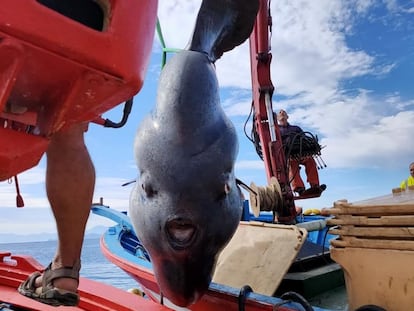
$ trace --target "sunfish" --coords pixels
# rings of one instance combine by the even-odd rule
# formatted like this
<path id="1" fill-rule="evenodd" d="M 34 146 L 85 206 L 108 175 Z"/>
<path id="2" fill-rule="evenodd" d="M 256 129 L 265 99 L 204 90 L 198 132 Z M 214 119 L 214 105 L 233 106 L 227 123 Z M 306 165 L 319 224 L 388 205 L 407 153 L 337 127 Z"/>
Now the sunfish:
<path id="1" fill-rule="evenodd" d="M 225 52 L 244 42 L 251 33 L 258 8 L 258 1 L 248 0 L 239 1 L 207 0 L 202 2 L 193 35 L 187 48 L 173 56 L 161 72 L 155 109 L 139 126 L 136 136 L 134 146 L 139 176 L 130 197 L 130 215 L 137 235 L 149 253 L 157 281 L 162 295 L 178 306 L 187 306 L 198 301 L 208 288 L 218 255 L 232 237 L 241 219 L 243 196 L 236 182 L 234 166 L 238 151 L 238 142 L 235 128 L 222 109 L 219 97 L 219 89 L 214 62 Z"/>

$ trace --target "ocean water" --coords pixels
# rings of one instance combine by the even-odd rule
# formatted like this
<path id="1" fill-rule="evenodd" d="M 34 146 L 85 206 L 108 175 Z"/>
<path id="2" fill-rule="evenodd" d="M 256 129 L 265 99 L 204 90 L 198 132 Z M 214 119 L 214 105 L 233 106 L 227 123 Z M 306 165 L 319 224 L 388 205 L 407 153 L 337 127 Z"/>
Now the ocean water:
<path id="1" fill-rule="evenodd" d="M 139 288 L 138 283 L 118 267 L 110 262 L 102 253 L 100 249 L 99 239 L 85 239 L 81 258 L 82 262 L 82 266 L 80 274 L 81 276 L 117 287 L 121 289 L 126 290 L 133 288 Z M 49 264 L 54 255 L 57 242 L 55 241 L 44 241 L 40 242 L 12 243 L 0 244 L 0 251 L 6 251 L 10 252 L 14 255 L 29 255 L 45 266 Z"/>

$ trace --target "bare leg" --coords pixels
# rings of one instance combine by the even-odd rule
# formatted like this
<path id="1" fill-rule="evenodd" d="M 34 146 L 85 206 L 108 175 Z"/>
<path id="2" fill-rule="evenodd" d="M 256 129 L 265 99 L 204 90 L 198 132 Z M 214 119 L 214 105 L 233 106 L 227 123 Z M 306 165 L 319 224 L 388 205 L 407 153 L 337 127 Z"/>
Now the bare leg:
<path id="1" fill-rule="evenodd" d="M 62 267 L 72 267 L 80 258 L 86 224 L 89 216 L 92 201 L 95 182 L 95 173 L 93 165 L 86 147 L 84 143 L 84 133 L 87 127 L 86 123 L 74 126 L 68 130 L 60 132 L 54 135 L 47 151 L 47 161 L 46 188 L 48 197 L 56 222 L 59 242 L 55 257 L 52 262 L 52 270 Z M 71 291 L 76 291 L 78 285 L 76 280 L 67 278 L 62 278 L 54 280 L 54 286 Z M 35 281 L 40 287 L 41 281 L 41 276 Z"/>

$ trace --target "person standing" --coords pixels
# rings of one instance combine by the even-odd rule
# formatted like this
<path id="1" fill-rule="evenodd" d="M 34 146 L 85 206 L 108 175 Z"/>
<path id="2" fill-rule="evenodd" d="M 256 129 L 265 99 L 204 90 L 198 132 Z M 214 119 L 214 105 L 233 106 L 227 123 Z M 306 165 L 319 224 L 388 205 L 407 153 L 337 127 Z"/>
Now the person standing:
<path id="1" fill-rule="evenodd" d="M 310 156 L 306 156 L 299 159 L 295 158 L 289 158 L 289 178 L 293 191 L 298 193 L 300 195 L 305 194 L 316 194 L 320 193 L 326 189 L 326 185 L 320 185 L 319 181 L 319 177 L 316 164 L 314 159 Z M 284 145 L 293 137 L 299 134 L 304 133 L 302 129 L 298 126 L 288 123 L 288 115 L 285 110 L 280 110 L 277 115 L 277 120 L 279 125 L 279 129 L 282 139 Z M 305 186 L 300 174 L 300 165 L 304 165 L 308 183 L 310 184 L 310 189 L 305 190 Z"/>
<path id="2" fill-rule="evenodd" d="M 409 169 L 410 173 L 409 177 L 401 182 L 400 187 L 403 190 L 409 189 L 407 188 L 410 187 L 414 186 L 414 162 L 412 162 L 411 164 L 410 162 Z"/>

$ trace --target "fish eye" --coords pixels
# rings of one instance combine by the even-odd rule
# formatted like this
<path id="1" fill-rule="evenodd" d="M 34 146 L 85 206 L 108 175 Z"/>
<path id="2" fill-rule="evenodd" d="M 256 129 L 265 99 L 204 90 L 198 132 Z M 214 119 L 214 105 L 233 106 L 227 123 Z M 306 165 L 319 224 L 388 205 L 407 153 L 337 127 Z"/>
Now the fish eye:
<path id="1" fill-rule="evenodd" d="M 216 201 L 220 201 L 226 198 L 227 196 L 230 192 L 231 191 L 231 187 L 226 183 L 224 184 L 224 188 L 222 192 L 220 192 L 220 194 L 216 197 Z"/>
<path id="2" fill-rule="evenodd" d="M 154 190 L 151 184 L 147 183 L 143 183 L 142 182 L 141 187 L 144 191 L 145 192 L 147 197 L 150 198 L 156 195 L 157 193 L 158 192 Z"/>

